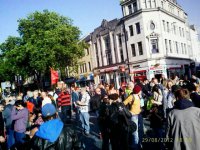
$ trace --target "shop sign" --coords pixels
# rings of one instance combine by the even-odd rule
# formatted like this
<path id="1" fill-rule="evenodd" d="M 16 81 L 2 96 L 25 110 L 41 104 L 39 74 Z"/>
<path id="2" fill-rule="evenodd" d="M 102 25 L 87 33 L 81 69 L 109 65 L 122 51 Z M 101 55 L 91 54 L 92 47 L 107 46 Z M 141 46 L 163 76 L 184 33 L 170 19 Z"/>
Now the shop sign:
<path id="1" fill-rule="evenodd" d="M 116 67 L 112 67 L 104 69 L 101 69 L 100 71 L 101 73 L 106 72 L 110 72 L 118 69 L 117 65 Z"/>
<path id="2" fill-rule="evenodd" d="M 160 70 L 164 69 L 163 66 L 152 66 L 151 65 L 150 70 Z"/>

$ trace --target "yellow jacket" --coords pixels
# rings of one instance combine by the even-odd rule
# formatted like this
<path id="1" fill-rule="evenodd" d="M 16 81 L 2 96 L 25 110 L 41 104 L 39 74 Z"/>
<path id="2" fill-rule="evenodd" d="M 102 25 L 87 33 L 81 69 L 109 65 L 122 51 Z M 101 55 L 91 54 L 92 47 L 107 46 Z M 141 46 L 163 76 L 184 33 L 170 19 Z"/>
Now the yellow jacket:
<path id="1" fill-rule="evenodd" d="M 130 112 L 134 115 L 140 114 L 141 110 L 140 105 L 140 100 L 138 95 L 136 94 L 134 94 L 134 102 L 132 106 L 131 105 L 131 109 Z M 131 103 L 133 99 L 133 95 L 130 95 L 123 103 L 126 105 Z"/>

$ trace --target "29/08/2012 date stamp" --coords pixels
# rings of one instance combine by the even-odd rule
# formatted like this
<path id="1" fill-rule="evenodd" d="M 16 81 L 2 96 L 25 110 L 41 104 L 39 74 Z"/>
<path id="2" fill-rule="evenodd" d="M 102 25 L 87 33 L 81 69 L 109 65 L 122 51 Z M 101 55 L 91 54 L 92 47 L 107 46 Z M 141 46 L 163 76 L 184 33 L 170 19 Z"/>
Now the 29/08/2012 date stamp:
<path id="1" fill-rule="evenodd" d="M 174 138 L 176 139 L 170 138 L 151 138 L 147 137 L 149 138 L 142 138 L 142 142 L 144 143 L 147 142 L 153 142 L 154 143 L 159 142 L 163 143 L 164 142 L 165 143 L 177 141 L 178 142 L 192 142 L 192 138 L 189 137 L 185 138 Z"/>

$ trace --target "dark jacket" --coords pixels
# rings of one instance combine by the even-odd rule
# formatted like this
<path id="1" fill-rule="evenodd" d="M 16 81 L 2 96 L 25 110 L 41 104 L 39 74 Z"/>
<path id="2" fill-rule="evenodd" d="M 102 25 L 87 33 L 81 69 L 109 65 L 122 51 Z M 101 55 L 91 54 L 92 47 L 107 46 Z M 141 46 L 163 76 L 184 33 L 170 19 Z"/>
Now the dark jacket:
<path id="1" fill-rule="evenodd" d="M 190 97 L 192 101 L 194 104 L 194 106 L 200 108 L 200 95 L 196 92 L 192 92 L 190 95 Z"/>
<path id="2" fill-rule="evenodd" d="M 92 98 L 91 96 L 90 103 L 90 109 L 91 111 L 95 111 L 99 109 L 101 101 L 101 97 L 102 99 L 101 95 L 95 94 Z"/>
<path id="3" fill-rule="evenodd" d="M 33 150 L 82 150 L 83 148 L 81 143 L 78 139 L 78 137 L 73 129 L 72 125 L 64 125 L 59 119 L 55 119 L 46 122 L 40 126 L 39 130 L 38 130 L 33 138 L 32 138 L 30 143 L 31 147 L 30 149 Z"/>

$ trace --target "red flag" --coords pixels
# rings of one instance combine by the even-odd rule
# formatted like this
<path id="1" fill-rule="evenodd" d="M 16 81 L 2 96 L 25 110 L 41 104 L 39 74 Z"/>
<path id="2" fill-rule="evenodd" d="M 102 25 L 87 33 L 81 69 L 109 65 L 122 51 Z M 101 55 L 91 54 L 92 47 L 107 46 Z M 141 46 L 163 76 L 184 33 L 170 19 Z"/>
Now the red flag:
<path id="1" fill-rule="evenodd" d="M 56 71 L 51 68 L 51 85 L 56 84 L 57 83 L 59 78 L 58 71 Z"/>

